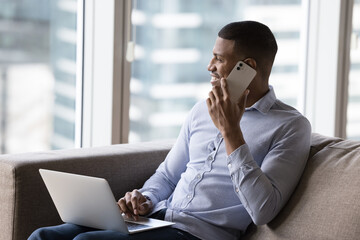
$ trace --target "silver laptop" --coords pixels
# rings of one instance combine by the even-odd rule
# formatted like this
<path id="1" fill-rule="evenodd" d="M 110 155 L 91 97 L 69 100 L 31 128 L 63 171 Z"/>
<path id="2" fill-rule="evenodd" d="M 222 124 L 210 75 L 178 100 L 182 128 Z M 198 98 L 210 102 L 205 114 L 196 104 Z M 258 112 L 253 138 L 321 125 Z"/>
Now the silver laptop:
<path id="1" fill-rule="evenodd" d="M 63 222 L 75 224 L 98 229 L 113 230 L 128 234 L 135 233 L 172 225 L 175 223 L 155 219 L 140 217 L 138 221 L 134 221 L 124 218 L 120 211 L 116 201 L 108 183 L 105 179 L 55 171 L 50 170 L 40 169 L 39 171 L 61 218 Z"/>

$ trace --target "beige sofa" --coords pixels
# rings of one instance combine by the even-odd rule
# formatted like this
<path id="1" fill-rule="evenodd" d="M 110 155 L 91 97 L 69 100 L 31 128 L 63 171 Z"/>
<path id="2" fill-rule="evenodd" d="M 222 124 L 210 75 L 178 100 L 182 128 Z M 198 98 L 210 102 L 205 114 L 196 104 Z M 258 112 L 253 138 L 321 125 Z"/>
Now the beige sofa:
<path id="1" fill-rule="evenodd" d="M 38 227 L 57 224 L 61 223 L 55 208 L 37 170 L 43 168 L 58 170 L 106 178 L 109 182 L 116 198 L 120 198 L 127 190 L 141 187 L 144 181 L 149 177 L 164 158 L 171 147 L 171 143 L 165 142 L 154 142 L 150 143 L 116 145 L 105 147 L 66 150 L 9 155 L 0 155 L 0 240 L 22 240 L 27 238 L 30 233 Z M 360 239 L 360 142 L 339 139 L 313 134 L 311 151 L 308 163 L 300 183 L 286 206 L 274 220 L 267 225 L 259 226 L 251 225 L 243 239 Z"/>

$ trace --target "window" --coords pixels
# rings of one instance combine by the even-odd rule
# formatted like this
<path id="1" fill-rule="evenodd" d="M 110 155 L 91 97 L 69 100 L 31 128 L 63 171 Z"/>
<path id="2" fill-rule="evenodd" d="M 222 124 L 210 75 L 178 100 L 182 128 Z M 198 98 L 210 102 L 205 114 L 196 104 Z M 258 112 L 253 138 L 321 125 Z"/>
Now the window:
<path id="1" fill-rule="evenodd" d="M 351 43 L 350 58 L 351 63 L 350 67 L 349 80 L 349 94 L 348 103 L 347 126 L 347 137 L 351 139 L 356 139 L 360 140 L 360 85 L 360 43 L 359 39 L 360 33 L 360 0 L 355 0 L 353 8 L 353 27 Z"/>
<path id="2" fill-rule="evenodd" d="M 10 153 L 75 147 L 75 115 L 76 83 L 77 11 L 77 0 L 54 0 L 50 1 L 38 0 L 23 1 L 19 0 L 2 0 L 0 11 L 0 125 L 0 153 Z"/>
<path id="3" fill-rule="evenodd" d="M 226 5 L 220 0 L 203 1 L 183 0 L 135 0 L 113 1 L 87 0 L 84 7 L 82 0 L 27 0 L 2 0 L 0 12 L 0 153 L 9 153 L 83 146 L 89 147 L 114 143 L 144 141 L 176 137 L 189 110 L 198 101 L 205 100 L 211 87 L 209 83 L 210 77 L 207 68 L 217 33 L 221 27 L 232 21 L 255 20 L 266 23 L 275 34 L 279 47 L 270 79 L 278 98 L 295 107 L 306 115 L 312 124 L 313 131 L 327 135 L 360 139 L 360 116 L 358 112 L 360 95 L 359 70 L 359 0 L 354 0 L 353 13 L 353 28 L 349 85 L 349 95 L 340 89 L 347 84 L 342 62 L 348 51 L 341 48 L 348 38 L 344 29 L 350 25 L 343 23 L 344 10 L 350 5 L 345 1 L 336 0 L 332 5 L 327 1 L 289 0 L 249 1 L 228 0 Z M 135 57 L 132 63 L 127 62 L 125 50 L 129 39 L 135 43 Z M 347 122 L 338 116 L 346 117 L 339 109 L 348 110 Z M 79 36 L 84 37 L 85 46 L 82 53 L 82 40 Z M 82 17 L 84 9 L 84 35 Z"/>
<path id="4" fill-rule="evenodd" d="M 306 21 L 301 0 L 244 1 L 232 0 L 224 4 L 222 0 L 204 1 L 180 0 L 158 0 L 154 1 L 138 0 L 133 4 L 132 17 L 133 30 L 132 37 L 136 44 L 135 49 L 135 59 L 132 65 L 132 73 L 130 83 L 130 127 L 129 142 L 145 141 L 163 138 L 176 138 L 185 117 L 192 106 L 199 100 L 206 99 L 211 87 L 209 82 L 210 78 L 207 68 L 208 63 L 212 55 L 212 50 L 217 34 L 221 27 L 230 22 L 244 20 L 255 20 L 266 23 L 273 31 L 278 41 L 279 49 L 275 62 L 270 80 L 278 97 L 285 102 L 302 110 L 301 96 L 304 83 L 300 73 L 301 52 L 305 47 L 300 38 L 302 25 Z"/>

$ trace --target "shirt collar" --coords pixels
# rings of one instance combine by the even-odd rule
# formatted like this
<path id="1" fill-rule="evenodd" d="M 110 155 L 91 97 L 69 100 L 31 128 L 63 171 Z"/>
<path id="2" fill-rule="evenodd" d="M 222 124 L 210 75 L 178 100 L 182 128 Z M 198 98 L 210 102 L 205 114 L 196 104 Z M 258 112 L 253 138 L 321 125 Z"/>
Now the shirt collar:
<path id="1" fill-rule="evenodd" d="M 259 100 L 250 107 L 245 109 L 248 111 L 255 109 L 264 114 L 266 114 L 271 108 L 275 102 L 276 100 L 276 96 L 274 90 L 272 86 L 269 86 L 269 91 Z"/>

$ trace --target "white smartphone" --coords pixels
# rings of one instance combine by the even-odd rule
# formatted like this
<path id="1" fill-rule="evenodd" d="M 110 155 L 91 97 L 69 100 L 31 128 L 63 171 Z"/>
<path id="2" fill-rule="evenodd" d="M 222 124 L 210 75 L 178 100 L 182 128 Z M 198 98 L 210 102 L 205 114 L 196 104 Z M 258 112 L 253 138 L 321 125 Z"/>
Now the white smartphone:
<path id="1" fill-rule="evenodd" d="M 256 74 L 256 70 L 255 70 L 251 67 L 242 61 L 239 61 L 234 67 L 226 79 L 227 81 L 229 94 L 231 101 L 237 103 L 239 99 L 242 95 L 255 76 Z"/>

